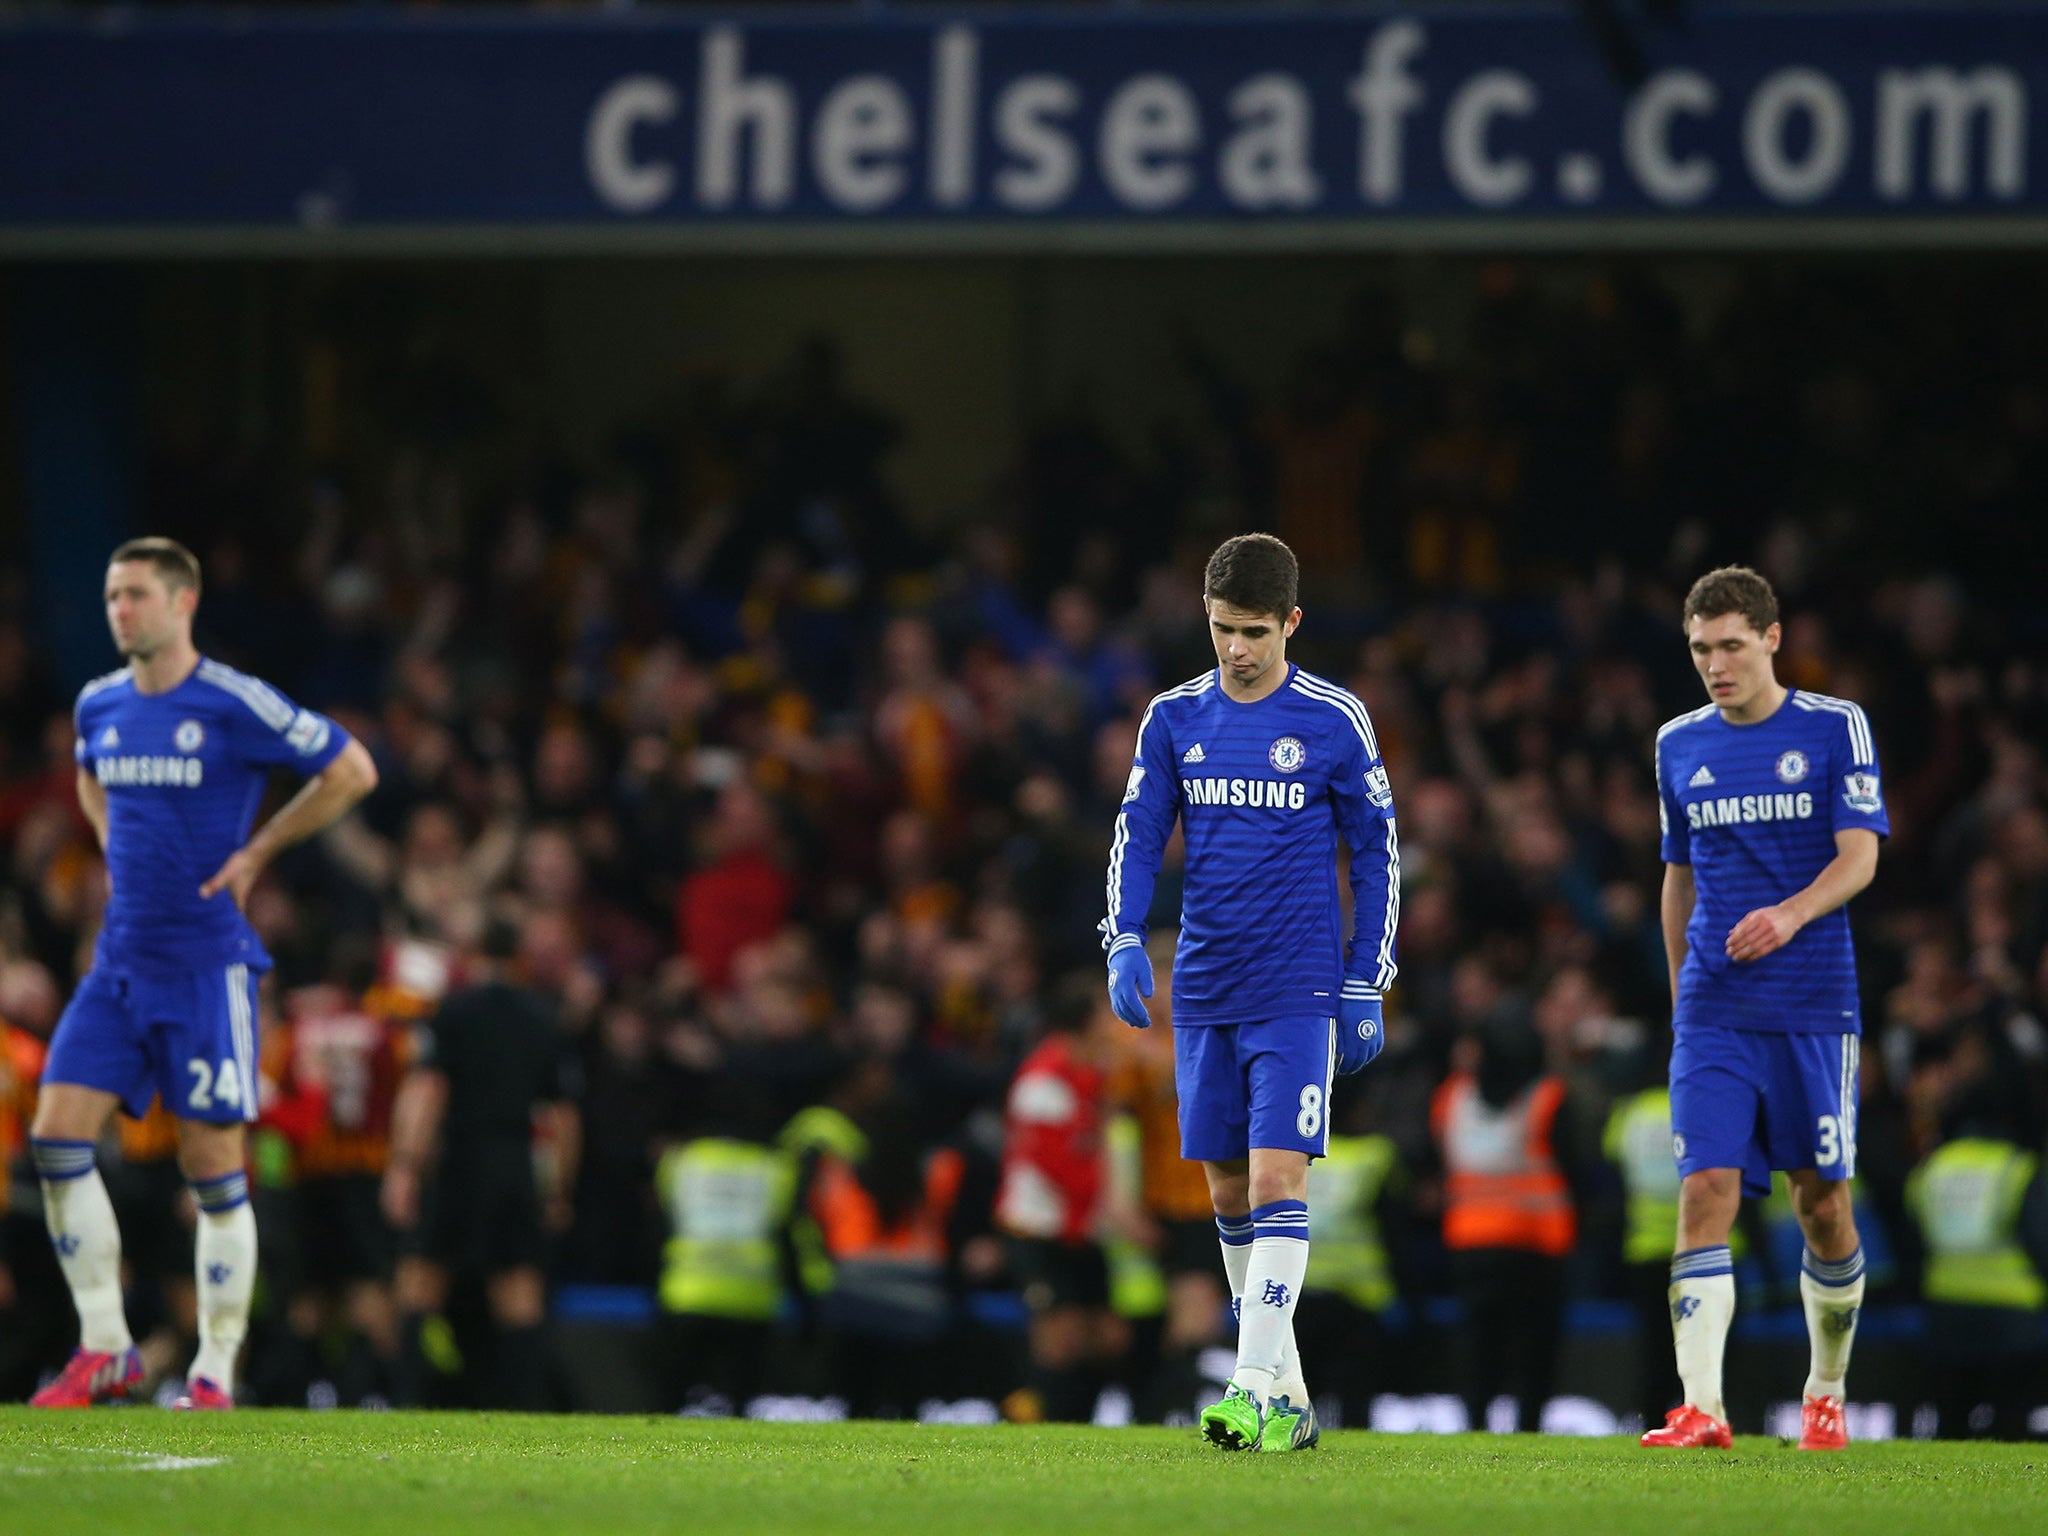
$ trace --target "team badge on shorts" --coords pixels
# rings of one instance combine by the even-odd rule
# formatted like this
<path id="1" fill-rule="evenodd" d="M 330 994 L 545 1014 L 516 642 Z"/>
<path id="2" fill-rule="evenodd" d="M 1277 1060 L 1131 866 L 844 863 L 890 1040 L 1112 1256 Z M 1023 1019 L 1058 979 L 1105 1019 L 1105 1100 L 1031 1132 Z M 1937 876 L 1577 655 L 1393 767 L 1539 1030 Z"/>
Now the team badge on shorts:
<path id="1" fill-rule="evenodd" d="M 1882 808 L 1879 776 L 1869 773 L 1852 773 L 1845 776 L 1845 801 L 1851 809 L 1866 815 L 1877 814 Z"/>
<path id="2" fill-rule="evenodd" d="M 1781 755 L 1776 763 L 1776 773 L 1781 782 L 1789 784 L 1798 782 L 1806 776 L 1809 766 L 1805 754 L 1797 750 L 1790 750 Z"/>
<path id="3" fill-rule="evenodd" d="M 1291 736 L 1285 736 L 1276 740 L 1269 750 L 1269 762 L 1278 772 L 1291 774 L 1298 771 L 1305 763 L 1305 749 L 1298 739 Z"/>
<path id="4" fill-rule="evenodd" d="M 1672 1141 L 1674 1156 L 1676 1160 L 1682 1161 L 1685 1157 L 1686 1145 L 1683 1135 L 1674 1133 Z"/>
<path id="5" fill-rule="evenodd" d="M 204 741 L 204 729 L 197 720 L 188 719 L 183 721 L 177 726 L 173 737 L 174 745 L 179 752 L 194 753 L 200 749 Z"/>

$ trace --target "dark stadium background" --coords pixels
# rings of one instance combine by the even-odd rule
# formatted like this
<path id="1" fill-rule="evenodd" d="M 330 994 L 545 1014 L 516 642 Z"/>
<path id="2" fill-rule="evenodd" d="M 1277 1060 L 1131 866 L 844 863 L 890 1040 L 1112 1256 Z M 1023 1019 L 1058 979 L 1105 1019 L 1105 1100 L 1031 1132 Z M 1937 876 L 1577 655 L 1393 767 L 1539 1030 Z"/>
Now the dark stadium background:
<path id="1" fill-rule="evenodd" d="M 1290 654 L 1368 701 L 1402 811 L 1404 916 L 1388 1053 L 1337 1104 L 1392 1136 L 1410 1176 L 1387 1233 L 1403 1292 L 1376 1367 L 1386 1423 L 1439 1422 L 1457 1385 L 1426 1108 L 1466 1029 L 1500 1010 L 1527 1012 L 1574 1091 L 1604 1109 L 1658 1076 L 1667 1032 L 1651 743 L 1658 723 L 1700 701 L 1675 620 L 1685 586 L 1714 563 L 1752 562 L 1775 581 L 1788 615 L 1780 678 L 1863 703 L 1882 751 L 1895 832 L 1855 917 L 1864 1000 L 1861 1202 L 1877 1263 L 1851 1391 L 1869 1433 L 1911 1433 L 1931 1393 L 1907 1178 L 1966 1113 L 2039 1151 L 2048 1091 L 2048 628 L 2036 539 L 2048 466 L 2048 307 L 2029 207 L 1883 215 L 1830 207 L 1730 233 L 1709 213 L 1632 233 L 1612 219 L 1373 230 L 1353 222 L 1291 254 L 1247 218 L 1240 237 L 1101 219 L 1065 252 L 1028 222 L 960 245 L 937 222 L 907 226 L 868 254 L 762 221 L 656 255 L 625 225 L 566 220 L 529 256 L 451 203 L 428 237 L 251 231 L 218 210 L 190 226 L 10 216 L 0 235 L 0 1023 L 45 1035 L 87 959 L 103 877 L 71 792 L 69 697 L 112 659 L 95 598 L 106 551 L 130 533 L 173 534 L 205 562 L 201 647 L 337 717 L 374 750 L 383 784 L 348 827 L 281 860 L 251 910 L 278 962 L 267 1016 L 316 983 L 413 987 L 420 957 L 471 943 L 491 911 L 527 925 L 534 984 L 559 999 L 586 1127 L 573 1221 L 553 1247 L 555 1400 L 592 1410 L 664 1406 L 673 1383 L 647 1363 L 663 1237 L 653 1158 L 744 1102 L 770 1123 L 889 1087 L 923 1148 L 950 1145 L 988 1173 L 1005 1087 L 1058 976 L 1095 967 L 1102 859 L 1144 699 L 1204 667 L 1200 561 L 1227 534 L 1271 528 L 1303 555 L 1305 622 Z M 1621 1268 L 1622 1193 L 1609 1168 L 1584 1198 L 1562 1389 L 1627 1414 L 1640 1355 Z M 1790 1395 L 1805 1339 L 1779 1229 L 1760 1228 L 1731 1353 L 1731 1406 L 1747 1428 Z M 990 1270 L 963 1291 L 945 1398 L 998 1397 L 1018 1382 L 1015 1284 Z M 288 1397 L 324 1373 L 279 1365 L 293 1249 L 289 1157 L 268 1162 L 264 1242 L 272 1280 L 247 1374 Z M 69 1344 L 47 1288 L 0 1283 L 0 1338 L 16 1396 Z M 0 1263 L 25 1276 L 40 1230 L 14 1120 L 13 1204 Z M 377 29 L 448 36 L 449 10 L 370 7 Z M 1919 23 L 1999 14 L 2040 55 L 2040 11 L 1933 6 Z M 1544 14 L 1601 70 L 1600 18 Z M 963 1244 L 987 1233 L 989 1177 L 960 1225 Z M 832 1388 L 798 1361 L 781 1374 L 786 1396 Z M 900 1001 L 916 1022 L 909 1042 L 875 1021 Z"/>

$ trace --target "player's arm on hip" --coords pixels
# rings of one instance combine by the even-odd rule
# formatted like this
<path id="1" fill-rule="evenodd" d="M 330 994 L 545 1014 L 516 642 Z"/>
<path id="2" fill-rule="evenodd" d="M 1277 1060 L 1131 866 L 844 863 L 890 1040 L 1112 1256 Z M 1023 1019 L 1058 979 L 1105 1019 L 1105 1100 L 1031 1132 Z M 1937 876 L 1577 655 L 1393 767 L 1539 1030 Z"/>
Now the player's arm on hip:
<path id="1" fill-rule="evenodd" d="M 243 904 L 257 876 L 279 852 L 328 828 L 376 788 L 379 774 L 367 750 L 351 738 L 334 758 L 316 774 L 201 887 L 201 895 L 209 899 L 223 889 L 230 891 L 239 906 Z"/>
<path id="2" fill-rule="evenodd" d="M 1672 996 L 1675 1005 L 1678 993 L 1679 977 L 1687 950 L 1686 931 L 1695 905 L 1696 891 L 1693 867 L 1689 864 L 1666 863 L 1660 898 L 1660 917 Z"/>
<path id="3" fill-rule="evenodd" d="M 1750 912 L 1731 930 L 1725 945 L 1730 958 L 1743 962 L 1760 958 L 1784 946 L 1803 926 L 1841 907 L 1871 883 L 1878 863 L 1879 834 L 1865 828 L 1843 828 L 1834 832 L 1837 854 L 1809 884 L 1782 903 Z"/>

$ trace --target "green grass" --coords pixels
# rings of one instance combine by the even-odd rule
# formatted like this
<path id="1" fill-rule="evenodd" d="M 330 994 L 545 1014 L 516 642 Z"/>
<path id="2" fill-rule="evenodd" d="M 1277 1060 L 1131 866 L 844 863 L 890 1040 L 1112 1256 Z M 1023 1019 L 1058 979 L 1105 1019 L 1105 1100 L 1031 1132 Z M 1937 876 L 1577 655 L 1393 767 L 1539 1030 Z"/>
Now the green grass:
<path id="1" fill-rule="evenodd" d="M 1843 1529 L 1877 1536 L 2048 1531 L 2048 1448 L 1911 1443 L 1872 1444 L 1831 1456 L 1801 1454 L 1768 1439 L 1742 1439 L 1730 1453 L 1647 1453 L 1629 1441 L 1326 1434 L 1321 1450 L 1282 1457 L 1217 1453 L 1189 1431 L 766 1425 L 588 1417 L 266 1412 L 182 1416 L 142 1408 L 59 1414 L 0 1407 L 0 1532 L 60 1536 L 191 1530 L 230 1536 L 430 1536 L 537 1532 L 686 1533 L 909 1531 L 917 1536 L 1242 1531 L 1476 1533 L 1789 1533 Z M 212 1465 L 176 1466 L 169 1459 L 221 1458 Z"/>

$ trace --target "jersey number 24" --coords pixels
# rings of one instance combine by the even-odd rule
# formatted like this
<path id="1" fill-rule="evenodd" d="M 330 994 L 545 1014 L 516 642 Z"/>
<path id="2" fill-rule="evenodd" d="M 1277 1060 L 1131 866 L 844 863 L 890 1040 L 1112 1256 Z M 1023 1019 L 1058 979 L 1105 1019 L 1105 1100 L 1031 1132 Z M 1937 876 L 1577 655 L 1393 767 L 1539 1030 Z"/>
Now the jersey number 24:
<path id="1" fill-rule="evenodd" d="M 222 1059 L 216 1069 L 202 1058 L 193 1058 L 187 1064 L 194 1083 L 188 1096 L 188 1106 L 193 1110 L 203 1112 L 211 1111 L 217 1103 L 233 1109 L 241 1108 L 243 1089 L 237 1064 L 233 1058 Z"/>

